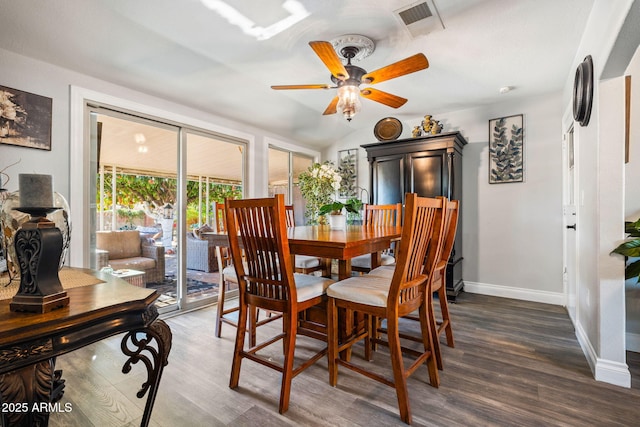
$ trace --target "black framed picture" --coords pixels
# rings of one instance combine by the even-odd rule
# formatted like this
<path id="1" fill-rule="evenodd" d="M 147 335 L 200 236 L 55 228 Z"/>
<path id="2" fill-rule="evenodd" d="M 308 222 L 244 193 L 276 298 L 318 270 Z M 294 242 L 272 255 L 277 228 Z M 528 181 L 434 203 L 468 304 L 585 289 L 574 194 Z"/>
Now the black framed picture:
<path id="1" fill-rule="evenodd" d="M 489 120 L 489 184 L 520 182 L 524 182 L 524 151 L 523 114 L 498 118 Z"/>
<path id="2" fill-rule="evenodd" d="M 0 144 L 12 145 L 45 150 L 51 150 L 52 101 L 50 98 L 3 86 L 0 86 Z"/>

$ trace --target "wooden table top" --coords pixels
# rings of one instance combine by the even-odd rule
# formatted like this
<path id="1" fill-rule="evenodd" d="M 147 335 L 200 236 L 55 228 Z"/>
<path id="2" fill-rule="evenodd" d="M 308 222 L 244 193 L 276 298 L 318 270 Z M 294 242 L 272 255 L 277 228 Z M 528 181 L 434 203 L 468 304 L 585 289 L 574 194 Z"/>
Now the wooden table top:
<path id="1" fill-rule="evenodd" d="M 335 230 L 327 226 L 299 226 L 288 229 L 288 236 L 291 253 L 303 255 L 323 256 L 336 259 L 349 259 L 359 255 L 376 252 L 388 248 L 391 242 L 401 237 L 402 227 L 377 227 L 357 225 L 348 225 L 345 230 Z"/>
<path id="2" fill-rule="evenodd" d="M 158 316 L 153 303 L 159 296 L 154 289 L 141 288 L 133 286 L 109 274 L 82 269 L 85 273 L 96 276 L 105 282 L 92 285 L 65 289 L 70 299 L 69 306 L 42 314 L 17 312 L 10 311 L 10 299 L 0 301 L 0 351 L 21 342 L 33 342 L 39 340 L 49 340 L 53 337 L 60 346 L 69 350 L 104 337 L 128 330 L 132 327 L 140 327 L 150 323 Z"/>

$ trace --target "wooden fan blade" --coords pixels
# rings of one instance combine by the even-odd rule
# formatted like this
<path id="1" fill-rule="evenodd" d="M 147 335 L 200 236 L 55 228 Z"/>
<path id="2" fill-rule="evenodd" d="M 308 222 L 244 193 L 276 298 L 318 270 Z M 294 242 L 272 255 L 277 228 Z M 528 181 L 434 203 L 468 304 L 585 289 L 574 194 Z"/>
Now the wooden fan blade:
<path id="1" fill-rule="evenodd" d="M 428 68 L 429 64 L 425 54 L 420 53 L 366 74 L 362 78 L 362 83 L 374 84 L 418 71 L 424 69 Z"/>
<path id="2" fill-rule="evenodd" d="M 339 100 L 339 98 L 337 96 L 333 98 L 331 102 L 323 113 L 323 115 L 327 115 L 334 114 L 337 112 L 337 104 Z"/>
<path id="3" fill-rule="evenodd" d="M 331 43 L 324 41 L 312 41 L 308 43 L 314 51 L 330 71 L 333 76 L 340 80 L 345 80 L 349 78 L 349 74 L 334 49 Z"/>
<path id="4" fill-rule="evenodd" d="M 398 108 L 406 103 L 407 99 L 379 90 L 371 88 L 367 88 L 362 90 L 361 91 L 361 95 L 366 98 L 384 104 L 393 108 Z"/>
<path id="5" fill-rule="evenodd" d="M 304 85 L 275 85 L 271 86 L 272 89 L 277 90 L 301 89 L 326 89 L 330 88 L 330 86 L 326 84 L 308 84 Z"/>

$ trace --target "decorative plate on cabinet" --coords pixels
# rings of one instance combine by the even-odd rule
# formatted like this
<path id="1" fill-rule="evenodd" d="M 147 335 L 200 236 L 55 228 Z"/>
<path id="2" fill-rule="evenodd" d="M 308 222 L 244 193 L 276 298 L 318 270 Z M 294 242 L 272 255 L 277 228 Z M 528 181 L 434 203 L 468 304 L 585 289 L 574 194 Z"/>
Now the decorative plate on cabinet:
<path id="1" fill-rule="evenodd" d="M 397 139 L 401 135 L 402 131 L 402 125 L 400 121 L 396 118 L 390 117 L 379 120 L 374 127 L 374 134 L 376 138 L 380 141 L 388 141 Z"/>

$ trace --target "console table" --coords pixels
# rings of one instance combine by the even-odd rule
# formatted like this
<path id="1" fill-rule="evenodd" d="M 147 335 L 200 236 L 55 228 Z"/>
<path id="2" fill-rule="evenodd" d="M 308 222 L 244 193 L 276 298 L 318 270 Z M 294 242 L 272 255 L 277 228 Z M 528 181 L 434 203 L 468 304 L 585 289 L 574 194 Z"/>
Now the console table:
<path id="1" fill-rule="evenodd" d="M 49 411 L 63 395 L 65 386 L 61 371 L 54 370 L 56 357 L 117 334 L 125 333 L 120 347 L 127 358 L 121 371 L 126 374 L 138 362 L 147 369 L 147 378 L 137 393 L 138 399 L 148 395 L 141 426 L 148 425 L 163 369 L 167 364 L 171 346 L 172 334 L 165 322 L 159 319 L 154 303 L 159 295 L 155 290 L 136 287 L 106 273 L 74 268 L 81 280 L 84 274 L 87 279 L 101 279 L 103 283 L 65 289 L 70 299 L 69 306 L 43 314 L 11 312 L 9 308 L 10 299 L 0 300 L 0 402 L 2 409 L 0 420 L 2 426 L 47 426 L 49 418 Z"/>

